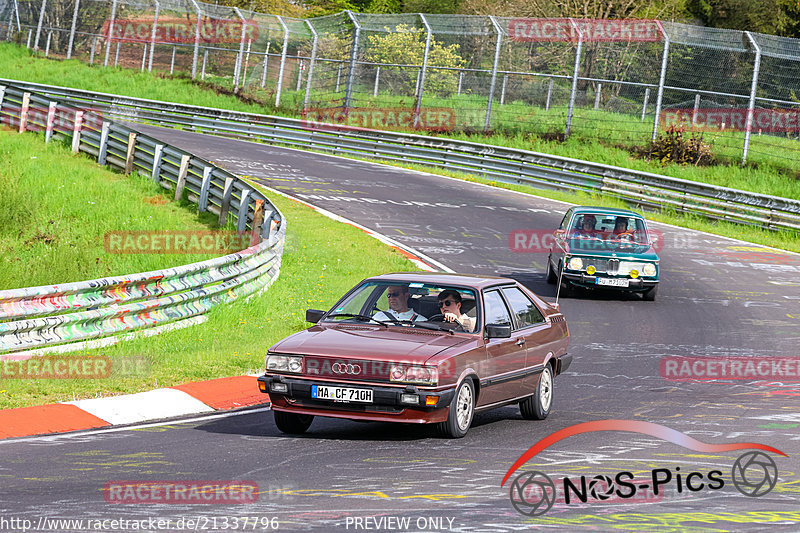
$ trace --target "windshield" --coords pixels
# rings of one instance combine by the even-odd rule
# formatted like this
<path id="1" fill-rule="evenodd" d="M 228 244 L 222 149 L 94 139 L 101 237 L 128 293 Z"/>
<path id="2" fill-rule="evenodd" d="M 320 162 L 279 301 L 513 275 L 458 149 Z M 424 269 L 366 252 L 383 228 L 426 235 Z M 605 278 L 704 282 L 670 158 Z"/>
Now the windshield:
<path id="1" fill-rule="evenodd" d="M 586 248 L 591 249 L 604 248 L 615 249 L 628 246 L 649 246 L 649 239 L 644 218 L 633 216 L 614 215 L 599 213 L 582 213 L 575 216 L 570 226 L 569 235 L 572 248 Z"/>
<path id="2" fill-rule="evenodd" d="M 478 308 L 475 290 L 467 288 L 428 283 L 393 281 L 370 281 L 362 284 L 330 310 L 322 321 L 331 322 L 362 323 L 366 322 L 429 329 L 441 329 L 474 333 L 478 322 Z"/>

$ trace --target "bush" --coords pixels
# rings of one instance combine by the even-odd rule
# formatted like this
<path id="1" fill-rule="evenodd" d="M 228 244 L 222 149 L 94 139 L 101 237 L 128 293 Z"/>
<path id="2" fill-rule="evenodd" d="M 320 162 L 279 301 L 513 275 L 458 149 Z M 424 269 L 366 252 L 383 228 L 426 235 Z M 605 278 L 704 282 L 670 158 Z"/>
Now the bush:
<path id="1" fill-rule="evenodd" d="M 650 161 L 654 159 L 660 161 L 663 166 L 671 162 L 683 165 L 692 164 L 696 166 L 715 164 L 714 157 L 711 149 L 711 145 L 703 140 L 703 134 L 696 135 L 693 131 L 688 139 L 683 128 L 671 124 L 663 134 L 659 134 L 656 140 L 651 141 L 647 147 L 638 150 L 638 155 Z"/>

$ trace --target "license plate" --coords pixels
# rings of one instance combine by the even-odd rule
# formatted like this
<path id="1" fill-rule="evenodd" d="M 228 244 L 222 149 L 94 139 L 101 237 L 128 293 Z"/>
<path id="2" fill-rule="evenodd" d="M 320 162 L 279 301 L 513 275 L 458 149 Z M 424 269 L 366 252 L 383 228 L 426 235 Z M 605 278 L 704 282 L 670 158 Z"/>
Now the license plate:
<path id="1" fill-rule="evenodd" d="M 625 278 L 597 278 L 597 284 L 600 285 L 618 287 L 629 287 L 629 280 Z"/>
<path id="2" fill-rule="evenodd" d="M 312 385 L 311 397 L 315 399 L 329 400 L 337 402 L 356 402 L 371 403 L 373 400 L 373 391 L 369 389 L 315 385 Z"/>

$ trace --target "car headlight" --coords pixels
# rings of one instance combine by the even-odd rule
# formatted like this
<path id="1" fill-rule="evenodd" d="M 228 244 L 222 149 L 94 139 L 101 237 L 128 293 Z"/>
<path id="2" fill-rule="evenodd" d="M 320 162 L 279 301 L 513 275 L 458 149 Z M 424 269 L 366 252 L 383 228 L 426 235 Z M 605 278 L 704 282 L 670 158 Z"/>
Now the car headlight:
<path id="1" fill-rule="evenodd" d="M 303 371 L 303 360 L 302 356 L 292 356 L 268 354 L 266 360 L 266 370 L 269 371 L 285 372 L 300 373 Z"/>
<path id="2" fill-rule="evenodd" d="M 438 383 L 438 368 L 434 366 L 415 365 L 403 364 L 392 364 L 390 368 L 390 381 L 395 382 L 416 383 L 420 384 L 435 385 Z"/>
<path id="3" fill-rule="evenodd" d="M 650 263 L 646 263 L 643 268 L 643 274 L 647 276 L 655 276 L 657 271 L 655 264 Z"/>
<path id="4" fill-rule="evenodd" d="M 578 257 L 574 257 L 569 260 L 568 264 L 568 268 L 572 270 L 581 270 L 583 266 L 582 258 Z"/>

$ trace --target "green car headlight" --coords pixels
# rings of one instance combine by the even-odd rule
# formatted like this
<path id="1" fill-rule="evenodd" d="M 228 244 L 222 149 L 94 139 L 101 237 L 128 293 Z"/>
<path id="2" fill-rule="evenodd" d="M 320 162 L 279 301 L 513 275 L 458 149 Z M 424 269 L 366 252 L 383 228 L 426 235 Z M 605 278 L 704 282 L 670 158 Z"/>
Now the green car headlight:
<path id="1" fill-rule="evenodd" d="M 568 268 L 572 270 L 581 270 L 583 266 L 582 258 L 578 257 L 574 257 L 570 259 L 568 264 Z"/>
<path id="2" fill-rule="evenodd" d="M 646 263 L 643 268 L 643 274 L 647 276 L 655 276 L 657 271 L 656 267 L 654 264 L 650 263 Z"/>

